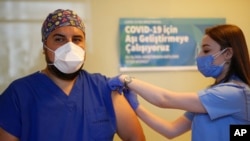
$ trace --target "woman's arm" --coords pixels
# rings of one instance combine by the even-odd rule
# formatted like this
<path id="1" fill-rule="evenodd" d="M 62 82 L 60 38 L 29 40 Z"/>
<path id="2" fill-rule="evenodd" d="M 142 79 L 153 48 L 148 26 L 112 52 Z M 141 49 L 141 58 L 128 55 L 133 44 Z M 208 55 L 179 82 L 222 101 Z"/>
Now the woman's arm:
<path id="1" fill-rule="evenodd" d="M 186 111 L 202 113 L 206 113 L 206 109 L 205 109 L 200 101 L 199 96 L 195 93 L 181 93 L 175 92 L 165 89 L 159 87 L 140 80 L 138 79 L 132 78 L 131 82 L 127 84 L 127 87 L 136 93 L 152 104 L 156 105 L 156 106 L 164 108 L 168 108 L 181 109 Z M 120 75 L 119 80 L 124 83 L 124 79 L 125 79 L 130 76 L 124 75 Z"/>
<path id="2" fill-rule="evenodd" d="M 171 139 L 180 135 L 184 133 L 189 130 L 190 130 L 191 126 L 191 121 L 184 116 L 184 115 L 180 117 L 174 121 L 173 122 L 169 122 L 157 116 L 150 112 L 141 105 L 140 104 L 136 110 L 135 110 L 138 116 L 142 121 L 154 130 L 164 136 L 169 139 Z"/>

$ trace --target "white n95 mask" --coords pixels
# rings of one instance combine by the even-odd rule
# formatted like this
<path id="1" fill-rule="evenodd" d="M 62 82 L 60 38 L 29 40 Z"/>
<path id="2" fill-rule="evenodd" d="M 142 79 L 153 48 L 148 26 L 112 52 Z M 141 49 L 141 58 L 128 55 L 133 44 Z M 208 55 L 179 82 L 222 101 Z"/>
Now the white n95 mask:
<path id="1" fill-rule="evenodd" d="M 73 73 L 80 69 L 81 66 L 83 65 L 84 61 L 85 52 L 84 49 L 75 44 L 71 42 L 69 42 L 65 44 L 58 48 L 54 51 L 49 48 L 45 45 L 44 45 L 49 51 L 53 52 L 55 56 L 53 64 L 47 64 L 49 65 L 53 65 L 59 70 L 64 73 L 69 74 L 69 73 Z"/>

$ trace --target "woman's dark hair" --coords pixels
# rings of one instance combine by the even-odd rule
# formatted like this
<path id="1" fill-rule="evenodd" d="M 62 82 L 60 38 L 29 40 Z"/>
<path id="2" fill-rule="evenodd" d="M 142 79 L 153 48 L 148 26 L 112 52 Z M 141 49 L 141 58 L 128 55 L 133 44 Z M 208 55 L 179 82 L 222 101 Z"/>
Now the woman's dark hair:
<path id="1" fill-rule="evenodd" d="M 228 72 L 222 81 L 227 82 L 229 81 L 230 77 L 234 74 L 240 78 L 245 83 L 250 86 L 250 66 L 249 55 L 246 41 L 243 33 L 241 29 L 237 26 L 229 24 L 225 24 L 223 25 L 219 25 L 209 28 L 205 29 L 205 34 L 212 38 L 215 41 L 221 46 L 221 50 L 225 49 L 226 48 L 232 48 L 233 52 L 233 55 L 231 61 L 230 67 Z"/>

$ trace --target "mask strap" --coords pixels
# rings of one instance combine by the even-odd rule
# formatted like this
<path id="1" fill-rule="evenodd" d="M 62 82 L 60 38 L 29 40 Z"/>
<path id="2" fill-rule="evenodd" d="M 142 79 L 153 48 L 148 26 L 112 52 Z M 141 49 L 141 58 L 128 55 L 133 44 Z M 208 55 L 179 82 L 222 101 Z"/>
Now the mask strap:
<path id="1" fill-rule="evenodd" d="M 54 51 L 53 50 L 49 48 L 44 44 L 43 47 L 54 53 Z"/>
<path id="2" fill-rule="evenodd" d="M 225 60 L 220 66 L 223 66 L 226 62 Z"/>
<path id="3" fill-rule="evenodd" d="M 54 51 L 53 50 L 49 48 L 44 44 L 43 47 L 54 53 Z M 49 63 L 46 65 L 55 65 L 53 63 Z"/>
<path id="4" fill-rule="evenodd" d="M 215 58 L 216 58 L 226 51 L 228 49 L 226 48 L 221 51 L 213 55 L 214 57 Z"/>

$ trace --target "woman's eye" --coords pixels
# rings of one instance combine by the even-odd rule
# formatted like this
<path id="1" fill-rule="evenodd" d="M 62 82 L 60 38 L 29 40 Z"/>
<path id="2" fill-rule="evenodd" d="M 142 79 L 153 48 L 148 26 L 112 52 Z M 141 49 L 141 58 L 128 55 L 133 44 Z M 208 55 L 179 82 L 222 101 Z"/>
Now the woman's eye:
<path id="1" fill-rule="evenodd" d="M 209 50 L 204 50 L 203 53 L 205 54 L 209 53 Z"/>

